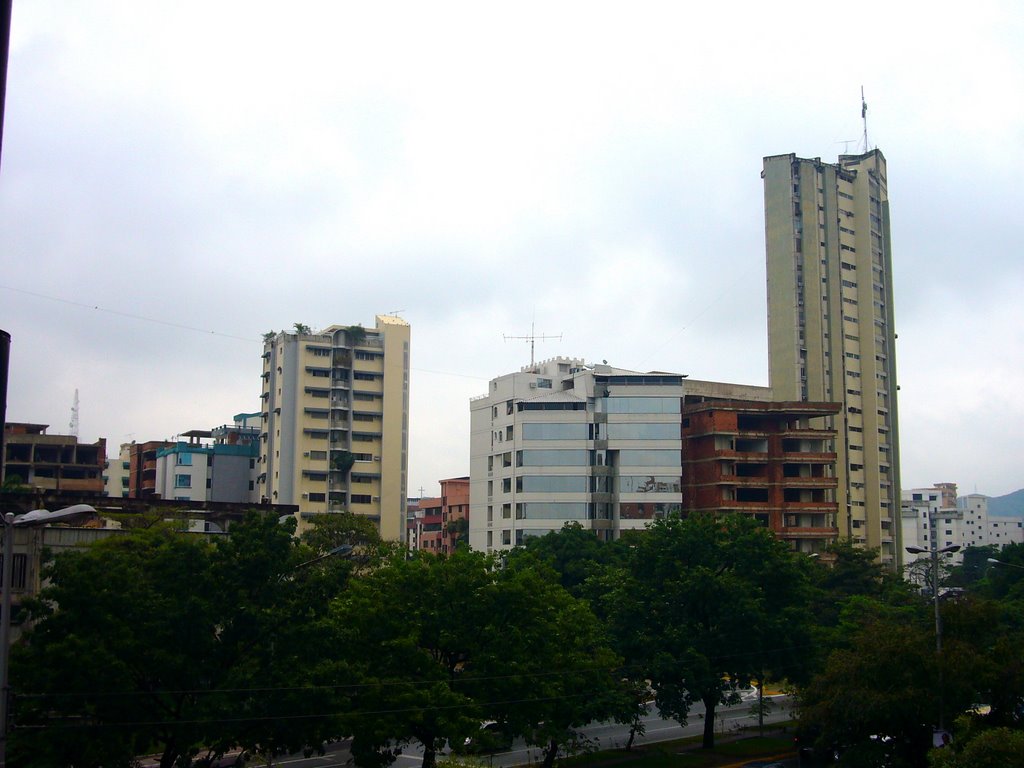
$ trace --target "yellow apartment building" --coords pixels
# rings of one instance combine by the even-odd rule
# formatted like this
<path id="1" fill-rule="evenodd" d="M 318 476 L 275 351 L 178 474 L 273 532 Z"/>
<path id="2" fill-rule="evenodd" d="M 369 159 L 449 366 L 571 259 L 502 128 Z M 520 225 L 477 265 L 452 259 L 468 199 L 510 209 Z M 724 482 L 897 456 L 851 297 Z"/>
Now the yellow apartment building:
<path id="1" fill-rule="evenodd" d="M 843 406 L 830 425 L 836 429 L 838 533 L 863 546 L 879 548 L 882 562 L 894 567 L 901 561 L 899 449 L 891 248 L 886 163 L 881 151 L 875 149 L 860 155 L 841 155 L 835 164 L 788 155 L 765 157 L 762 174 L 765 192 L 770 385 L 774 399 L 837 402 Z"/>
<path id="2" fill-rule="evenodd" d="M 273 503 L 298 505 L 301 531 L 313 515 L 345 511 L 373 518 L 385 540 L 400 540 L 405 530 L 408 454 L 410 353 L 410 324 L 398 317 L 378 314 L 375 327 L 333 325 L 317 333 L 284 332 L 266 337 L 263 355 L 261 415 L 260 470 L 257 481 L 261 499 Z"/>

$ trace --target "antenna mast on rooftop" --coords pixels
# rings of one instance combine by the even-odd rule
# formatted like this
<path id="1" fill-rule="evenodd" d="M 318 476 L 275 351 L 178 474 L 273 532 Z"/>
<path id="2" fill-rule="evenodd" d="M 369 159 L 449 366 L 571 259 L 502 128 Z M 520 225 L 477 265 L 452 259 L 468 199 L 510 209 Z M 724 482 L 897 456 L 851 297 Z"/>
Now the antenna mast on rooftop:
<path id="1" fill-rule="evenodd" d="M 861 85 L 862 107 L 863 133 L 863 153 L 867 153 L 869 150 L 867 124 L 867 106 L 864 94 L 864 87 Z"/>
<path id="2" fill-rule="evenodd" d="M 530 365 L 531 369 L 535 363 L 535 342 L 538 340 L 544 341 L 549 340 L 562 340 L 562 334 L 552 335 L 536 334 L 533 321 L 531 323 L 531 331 L 530 335 L 518 336 L 503 335 L 504 341 L 515 340 L 525 340 L 529 342 L 531 356 Z"/>
<path id="3" fill-rule="evenodd" d="M 75 391 L 73 403 L 71 411 L 71 418 L 69 424 L 69 433 L 71 436 L 78 437 L 79 433 L 79 391 L 76 387 Z"/>

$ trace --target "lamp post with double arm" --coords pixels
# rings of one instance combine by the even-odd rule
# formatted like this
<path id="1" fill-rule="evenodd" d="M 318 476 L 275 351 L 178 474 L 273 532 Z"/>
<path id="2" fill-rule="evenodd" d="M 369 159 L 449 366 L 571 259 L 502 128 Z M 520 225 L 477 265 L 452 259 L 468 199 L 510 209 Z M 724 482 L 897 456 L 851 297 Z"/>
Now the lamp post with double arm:
<path id="1" fill-rule="evenodd" d="M 9 649 L 10 645 L 13 575 L 13 541 L 15 528 L 37 527 L 56 522 L 67 522 L 85 516 L 93 515 L 97 512 L 92 506 L 85 504 L 78 504 L 52 512 L 48 510 L 38 509 L 19 516 L 9 513 L 4 514 L 0 521 L 3 525 L 2 584 L 2 602 L 0 602 L 0 629 L 0 768 L 6 768 L 6 756 L 9 710 Z"/>
<path id="2" fill-rule="evenodd" d="M 944 731 L 944 677 L 942 659 L 942 623 L 940 607 L 939 572 L 939 555 L 955 553 L 961 549 L 961 545 L 948 545 L 938 549 L 937 525 L 934 511 L 931 515 L 930 548 L 926 549 L 914 546 L 909 546 L 905 548 L 908 553 L 917 555 L 928 554 L 931 561 L 932 583 L 937 661 L 939 682 L 939 702 L 938 727 L 940 731 Z"/>

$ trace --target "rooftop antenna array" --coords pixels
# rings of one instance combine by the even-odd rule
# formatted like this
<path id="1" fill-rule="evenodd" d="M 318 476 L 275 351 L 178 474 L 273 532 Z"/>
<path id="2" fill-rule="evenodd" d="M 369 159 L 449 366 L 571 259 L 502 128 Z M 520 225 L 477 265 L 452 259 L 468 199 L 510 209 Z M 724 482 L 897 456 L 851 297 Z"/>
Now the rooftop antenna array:
<path id="1" fill-rule="evenodd" d="M 71 411 L 71 418 L 69 424 L 69 434 L 77 438 L 79 434 L 79 391 L 76 387 L 75 391 L 73 403 Z"/>
<path id="2" fill-rule="evenodd" d="M 533 368 L 535 361 L 535 341 L 557 340 L 561 341 L 563 334 L 554 335 L 536 334 L 533 321 L 531 324 L 531 334 L 521 336 L 503 335 L 504 341 L 517 340 L 525 340 L 529 342 L 530 346 L 530 367 Z"/>

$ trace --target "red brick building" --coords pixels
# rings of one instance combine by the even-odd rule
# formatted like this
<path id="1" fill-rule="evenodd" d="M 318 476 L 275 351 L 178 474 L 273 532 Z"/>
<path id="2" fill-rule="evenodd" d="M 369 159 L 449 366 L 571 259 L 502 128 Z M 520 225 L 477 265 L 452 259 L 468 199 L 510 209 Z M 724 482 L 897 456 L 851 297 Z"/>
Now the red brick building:
<path id="1" fill-rule="evenodd" d="M 130 446 L 129 463 L 129 497 L 136 499 L 147 499 L 156 495 L 157 464 L 157 454 L 160 450 L 172 447 L 176 443 L 165 441 L 149 441 L 144 443 L 137 443 L 133 442 Z"/>
<path id="2" fill-rule="evenodd" d="M 834 442 L 837 432 L 824 426 L 825 417 L 838 413 L 839 404 L 808 402 L 767 402 L 732 400 L 709 400 L 682 405 L 682 464 L 683 510 L 737 512 L 752 515 L 801 552 L 817 552 L 838 536 Z"/>

